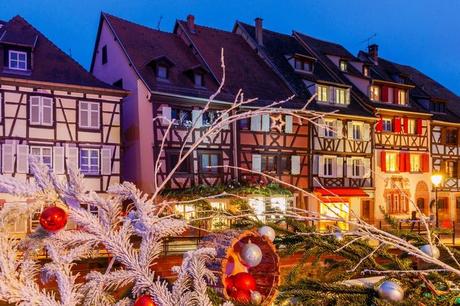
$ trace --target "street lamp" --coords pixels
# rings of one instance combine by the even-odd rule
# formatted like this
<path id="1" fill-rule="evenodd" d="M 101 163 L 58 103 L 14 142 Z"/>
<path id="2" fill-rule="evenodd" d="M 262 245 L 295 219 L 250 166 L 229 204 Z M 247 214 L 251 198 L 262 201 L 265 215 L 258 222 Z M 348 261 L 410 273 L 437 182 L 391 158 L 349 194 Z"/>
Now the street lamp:
<path id="1" fill-rule="evenodd" d="M 441 183 L 443 177 L 442 176 L 440 173 L 436 173 L 431 176 L 431 181 L 435 188 L 435 206 L 436 212 L 435 210 L 436 216 L 436 228 L 440 227 L 439 226 L 438 209 L 438 199 L 437 190 Z"/>

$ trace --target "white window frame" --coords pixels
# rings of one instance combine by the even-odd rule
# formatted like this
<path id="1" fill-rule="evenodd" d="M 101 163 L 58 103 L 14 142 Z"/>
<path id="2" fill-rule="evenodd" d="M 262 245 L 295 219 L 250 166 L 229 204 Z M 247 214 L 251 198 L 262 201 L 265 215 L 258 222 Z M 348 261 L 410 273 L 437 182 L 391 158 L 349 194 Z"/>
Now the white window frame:
<path id="1" fill-rule="evenodd" d="M 363 123 L 359 122 L 353 122 L 352 125 L 352 134 L 353 140 L 362 140 L 363 138 Z M 359 138 L 358 135 L 356 134 L 359 134 Z M 359 131 L 359 133 L 357 132 Z"/>
<path id="2" fill-rule="evenodd" d="M 204 75 L 201 73 L 194 73 L 194 83 L 195 87 L 200 87 L 200 88 L 204 87 Z"/>
<path id="3" fill-rule="evenodd" d="M 86 175 L 99 175 L 100 173 L 100 150 L 96 148 L 80 148 L 79 153 L 79 163 L 80 167 L 79 168 L 82 173 Z M 88 164 L 87 166 L 89 170 L 84 170 L 82 169 L 83 163 L 83 152 L 88 152 L 88 156 L 84 158 L 87 159 Z M 97 152 L 97 164 L 95 165 L 92 164 L 92 157 L 91 159 L 92 152 Z M 95 167 L 98 169 L 92 172 L 91 167 Z"/>
<path id="4" fill-rule="evenodd" d="M 168 71 L 168 67 L 165 65 L 163 65 L 159 64 L 156 68 L 156 78 L 162 80 L 167 80 L 169 72 Z M 160 72 L 160 71 L 164 71 L 164 75 L 161 73 Z"/>
<path id="5" fill-rule="evenodd" d="M 339 60 L 339 66 L 341 71 L 346 72 L 348 69 L 348 62 L 345 60 Z"/>
<path id="6" fill-rule="evenodd" d="M 324 156 L 323 161 L 323 177 L 333 177 L 334 175 L 334 160 L 336 159 L 335 155 L 334 157 L 330 156 Z M 328 165 L 330 161 L 330 174 L 329 171 L 329 167 Z"/>
<path id="7" fill-rule="evenodd" d="M 352 163 L 351 168 L 352 172 L 351 175 L 352 178 L 360 178 L 364 176 L 365 169 L 364 168 L 364 159 L 362 158 L 353 158 L 351 159 Z"/>
<path id="8" fill-rule="evenodd" d="M 392 120 L 390 119 L 385 118 L 383 119 L 382 120 L 382 131 L 387 132 L 391 132 L 393 131 Z M 389 130 L 388 128 L 389 126 Z"/>
<path id="9" fill-rule="evenodd" d="M 27 52 L 14 50 L 9 50 L 8 53 L 8 68 L 14 70 L 26 71 L 27 69 Z M 16 61 L 17 63 L 17 67 L 12 67 L 12 60 L 13 62 L 12 55 L 16 53 L 17 59 L 13 61 Z M 19 55 L 24 55 L 24 59 L 23 61 L 19 59 Z M 24 68 L 20 68 L 18 64 L 22 63 L 24 64 Z"/>
<path id="10" fill-rule="evenodd" d="M 54 102 L 52 98 L 51 97 L 37 96 L 33 95 L 35 96 L 30 96 L 29 101 L 29 123 L 33 125 L 52 126 L 53 126 L 54 122 Z M 32 118 L 33 106 L 38 106 L 38 121 L 33 121 Z M 44 120 L 45 116 L 44 115 L 46 109 L 50 112 L 49 116 L 50 118 L 50 122 L 45 122 Z M 33 104 L 33 98 L 38 98 L 38 104 Z M 50 102 L 50 106 L 45 105 L 45 102 Z"/>
<path id="11" fill-rule="evenodd" d="M 345 88 L 335 87 L 334 92 L 335 90 L 335 101 L 333 101 L 337 104 L 344 105 L 348 104 L 349 99 L 348 96 L 349 94 L 349 90 Z"/>
<path id="12" fill-rule="evenodd" d="M 407 92 L 406 90 L 398 89 L 398 104 L 403 105 L 407 105 Z"/>
<path id="13" fill-rule="evenodd" d="M 418 173 L 422 172 L 422 158 L 420 154 L 418 154 L 410 153 L 410 158 L 409 156 L 410 164 L 410 169 L 409 169 L 411 173 Z"/>
<path id="14" fill-rule="evenodd" d="M 324 137 L 327 138 L 336 138 L 337 136 L 337 128 L 335 120 L 325 120 L 324 123 Z"/>
<path id="15" fill-rule="evenodd" d="M 399 155 L 395 152 L 387 152 L 385 155 L 385 160 L 386 158 L 385 164 L 386 168 L 385 171 L 388 172 L 397 172 L 399 171 L 397 162 L 398 156 Z"/>
<path id="16" fill-rule="evenodd" d="M 320 102 L 329 102 L 330 95 L 329 91 L 329 87 L 324 85 L 317 85 L 317 100 Z"/>
<path id="17" fill-rule="evenodd" d="M 378 103 L 381 99 L 381 91 L 379 86 L 371 85 L 370 88 L 370 92 L 369 96 L 372 101 L 377 101 Z"/>
<path id="18" fill-rule="evenodd" d="M 49 169 L 53 169 L 54 164 L 53 163 L 53 147 L 47 146 L 30 146 L 29 151 L 31 156 L 34 156 L 38 158 L 38 161 L 48 166 Z M 48 157 L 49 157 L 50 163 L 45 163 L 44 161 L 44 157 Z M 45 150 L 49 150 L 49 154 L 45 154 L 47 155 L 45 156 L 44 152 Z M 38 154 L 32 152 L 35 150 L 39 150 Z"/>
<path id="19" fill-rule="evenodd" d="M 100 129 L 100 104 L 99 102 L 81 101 L 79 103 L 79 126 L 80 128 L 91 129 Z M 97 114 L 97 122 L 93 122 L 92 117 L 93 112 Z M 82 120 L 83 116 L 87 116 L 87 123 L 85 126 L 82 122 Z M 97 110 L 93 110 L 92 108 L 93 104 L 97 106 Z M 85 110 L 83 105 L 85 105 L 86 109 Z"/>

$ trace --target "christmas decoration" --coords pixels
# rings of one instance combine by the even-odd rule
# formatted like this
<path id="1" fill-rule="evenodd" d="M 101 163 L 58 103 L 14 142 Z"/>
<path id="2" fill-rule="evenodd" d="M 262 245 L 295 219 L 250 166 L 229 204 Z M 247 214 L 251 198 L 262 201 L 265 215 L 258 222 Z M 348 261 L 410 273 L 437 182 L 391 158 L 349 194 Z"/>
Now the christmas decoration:
<path id="1" fill-rule="evenodd" d="M 60 230 L 64 228 L 67 222 L 67 214 L 62 208 L 56 207 L 48 207 L 43 210 L 43 211 L 40 216 L 40 225 L 46 230 L 50 232 L 55 232 Z"/>
<path id="2" fill-rule="evenodd" d="M 250 300 L 252 304 L 257 305 L 261 304 L 263 299 L 263 296 L 259 293 L 261 292 L 256 291 L 252 291 L 251 294 L 251 298 Z"/>
<path id="3" fill-rule="evenodd" d="M 243 290 L 251 291 L 256 289 L 256 283 L 254 277 L 249 273 L 245 272 L 241 272 L 233 276 L 234 287 L 237 288 L 238 291 Z"/>
<path id="4" fill-rule="evenodd" d="M 335 231 L 333 234 L 333 235 L 335 239 L 335 240 L 340 241 L 342 241 L 344 238 L 344 236 L 342 232 L 340 231 Z"/>
<path id="5" fill-rule="evenodd" d="M 274 229 L 268 226 L 263 226 L 258 229 L 258 233 L 262 236 L 266 237 L 268 239 L 273 242 L 275 238 L 276 235 Z"/>
<path id="6" fill-rule="evenodd" d="M 133 306 L 155 306 L 155 304 L 152 298 L 148 295 L 143 295 L 136 299 L 136 300 Z"/>
<path id="7" fill-rule="evenodd" d="M 254 267 L 258 265 L 261 262 L 262 258 L 262 252 L 260 248 L 255 244 L 253 244 L 250 240 L 242 249 L 240 252 L 240 258 L 243 264 L 247 266 L 248 267 Z"/>
<path id="8" fill-rule="evenodd" d="M 427 244 L 420 247 L 420 250 L 429 256 L 434 258 L 437 259 L 440 257 L 440 252 L 436 245 L 431 245 Z"/>
<path id="9" fill-rule="evenodd" d="M 377 289 L 377 290 L 379 297 L 392 302 L 398 302 L 403 300 L 404 296 L 404 291 L 401 287 L 400 285 L 393 281 L 388 280 L 381 283 Z"/>
<path id="10" fill-rule="evenodd" d="M 235 301 L 242 304 L 246 304 L 250 303 L 251 299 L 251 295 L 249 290 L 248 290 L 240 289 L 242 290 L 237 290 L 237 291 L 232 297 Z"/>

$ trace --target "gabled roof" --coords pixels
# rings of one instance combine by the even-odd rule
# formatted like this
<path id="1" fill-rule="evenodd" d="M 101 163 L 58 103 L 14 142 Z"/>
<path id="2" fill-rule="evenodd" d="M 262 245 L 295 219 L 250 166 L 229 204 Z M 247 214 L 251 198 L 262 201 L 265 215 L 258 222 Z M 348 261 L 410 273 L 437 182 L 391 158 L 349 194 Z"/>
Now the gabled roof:
<path id="1" fill-rule="evenodd" d="M 97 79 L 87 71 L 73 59 L 61 50 L 36 29 L 20 16 L 16 16 L 4 24 L 0 31 L 0 48 L 13 45 L 33 48 L 33 66 L 30 73 L 16 73 L 10 70 L 2 68 L 3 63 L 0 63 L 0 77 L 55 83 L 106 89 L 122 91 Z"/>
<path id="2" fill-rule="evenodd" d="M 190 32 L 185 21 L 178 21 L 175 30 L 177 33 L 179 27 L 184 31 L 202 58 L 202 59 L 220 82 L 222 76 L 221 59 L 221 50 L 224 49 L 225 73 L 225 79 L 224 88 L 228 93 L 235 94 L 242 88 L 245 98 L 259 98 L 257 105 L 271 101 L 275 101 L 288 98 L 294 94 L 287 86 L 238 34 L 202 26 L 196 25 L 194 33 Z"/>
<path id="3" fill-rule="evenodd" d="M 127 57 L 140 75 L 139 76 L 150 90 L 176 94 L 190 95 L 195 97 L 208 98 L 217 88 L 218 84 L 209 76 L 205 75 L 205 79 L 206 89 L 202 88 L 196 88 L 192 80 L 187 73 L 191 67 L 195 67 L 201 64 L 192 51 L 184 42 L 180 37 L 172 33 L 157 30 L 128 21 L 106 13 L 102 13 L 101 19 L 106 21 L 119 41 L 126 53 Z M 151 64 L 154 60 L 165 58 L 173 64 L 168 71 L 168 80 L 157 80 L 155 72 Z"/>

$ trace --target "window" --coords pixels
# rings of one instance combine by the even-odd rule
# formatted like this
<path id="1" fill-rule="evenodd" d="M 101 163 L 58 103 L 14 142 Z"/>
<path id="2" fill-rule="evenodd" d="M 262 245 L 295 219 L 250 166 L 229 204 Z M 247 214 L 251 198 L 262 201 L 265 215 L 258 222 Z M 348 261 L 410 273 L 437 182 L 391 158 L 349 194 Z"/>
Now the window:
<path id="1" fill-rule="evenodd" d="M 422 172 L 421 159 L 421 155 L 417 154 L 410 154 L 410 172 Z"/>
<path id="2" fill-rule="evenodd" d="M 192 111 L 190 110 L 186 110 L 178 108 L 172 108 L 171 111 L 171 117 L 174 121 L 174 125 L 187 128 L 191 128 L 192 124 Z"/>
<path id="3" fill-rule="evenodd" d="M 391 153 L 387 152 L 385 155 L 386 161 L 386 171 L 389 172 L 396 172 L 398 168 L 397 159 L 397 153 Z"/>
<path id="4" fill-rule="evenodd" d="M 362 124 L 358 123 L 353 123 L 352 128 L 352 132 L 353 140 L 361 140 L 362 138 Z"/>
<path id="5" fill-rule="evenodd" d="M 348 104 L 348 103 L 349 97 L 348 99 L 349 92 L 347 89 L 341 88 L 336 88 L 335 91 L 335 102 L 338 104 Z"/>
<path id="6" fill-rule="evenodd" d="M 176 166 L 179 161 L 179 152 L 168 152 L 167 155 L 167 168 L 169 172 Z M 189 156 L 180 164 L 175 173 L 180 174 L 187 174 L 191 172 L 191 163 L 190 156 Z"/>
<path id="7" fill-rule="evenodd" d="M 30 111 L 29 120 L 30 124 L 42 125 L 47 126 L 53 126 L 53 101 L 51 98 L 47 97 L 32 96 L 30 99 Z"/>
<path id="8" fill-rule="evenodd" d="M 371 86 L 370 89 L 370 99 L 373 101 L 380 101 L 380 87 L 376 86 Z"/>
<path id="9" fill-rule="evenodd" d="M 353 158 L 352 161 L 352 177 L 362 177 L 364 174 L 364 164 L 362 159 L 360 158 Z"/>
<path id="10" fill-rule="evenodd" d="M 457 141 L 458 133 L 457 129 L 446 129 L 446 144 L 451 145 L 457 145 Z"/>
<path id="11" fill-rule="evenodd" d="M 317 88 L 317 97 L 318 101 L 323 102 L 329 102 L 328 87 L 323 85 L 318 85 Z"/>
<path id="12" fill-rule="evenodd" d="M 102 49 L 102 64 L 106 64 L 108 62 L 107 49 L 107 45 L 104 45 Z"/>
<path id="13" fill-rule="evenodd" d="M 294 67 L 297 71 L 298 70 L 309 72 L 313 71 L 312 70 L 312 63 L 308 61 L 303 60 L 296 58 L 294 60 Z"/>
<path id="14" fill-rule="evenodd" d="M 392 120 L 390 119 L 383 119 L 382 122 L 382 130 L 386 132 L 392 132 Z"/>
<path id="15" fill-rule="evenodd" d="M 417 134 L 416 120 L 412 119 L 408 119 L 407 122 L 408 125 L 407 129 L 407 133 L 410 134 Z"/>
<path id="16" fill-rule="evenodd" d="M 210 126 L 218 119 L 219 115 L 217 111 L 207 111 L 203 113 L 202 120 L 202 125 L 205 126 Z"/>
<path id="17" fill-rule="evenodd" d="M 284 173 L 290 173 L 291 169 L 291 160 L 290 156 L 280 156 L 278 157 L 279 165 L 279 169 L 280 175 Z"/>
<path id="18" fill-rule="evenodd" d="M 347 61 L 343 60 L 340 60 L 339 64 L 340 70 L 346 72 L 348 67 L 348 65 Z"/>
<path id="19" fill-rule="evenodd" d="M 397 190 L 391 192 L 387 194 L 387 201 L 388 213 L 392 214 L 396 214 L 407 213 L 408 211 L 408 197 L 401 191 Z"/>
<path id="20" fill-rule="evenodd" d="M 175 214 L 179 217 L 187 221 L 189 221 L 195 218 L 196 214 L 196 210 L 194 205 L 188 204 L 175 204 L 174 207 Z"/>
<path id="21" fill-rule="evenodd" d="M 434 112 L 445 113 L 445 103 L 443 102 L 431 102 L 430 106 L 430 110 Z"/>
<path id="22" fill-rule="evenodd" d="M 195 73 L 194 76 L 194 85 L 197 87 L 204 87 L 204 77 L 202 73 Z"/>
<path id="23" fill-rule="evenodd" d="M 52 154 L 52 148 L 50 147 L 35 147 L 35 146 L 30 148 L 30 154 L 35 157 L 37 158 L 37 160 L 46 165 L 49 169 L 53 169 Z"/>
<path id="24" fill-rule="evenodd" d="M 448 178 L 457 178 L 458 176 L 458 166 L 456 161 L 447 161 L 446 164 L 446 174 Z"/>
<path id="25" fill-rule="evenodd" d="M 276 173 L 277 171 L 276 156 L 270 155 L 262 155 L 261 158 L 261 171 L 264 172 L 272 172 Z"/>
<path id="26" fill-rule="evenodd" d="M 240 129 L 245 130 L 249 130 L 250 128 L 250 120 L 248 118 L 244 118 L 240 120 L 239 121 L 239 125 Z"/>
<path id="27" fill-rule="evenodd" d="M 168 79 L 168 68 L 166 66 L 162 65 L 157 65 L 156 70 L 156 76 L 158 79 L 162 79 L 164 80 Z"/>
<path id="28" fill-rule="evenodd" d="M 403 90 L 399 89 L 398 92 L 398 101 L 400 105 L 407 105 L 407 94 L 406 90 Z"/>
<path id="29" fill-rule="evenodd" d="M 27 53 L 21 51 L 9 50 L 8 55 L 9 53 L 8 61 L 8 65 L 9 69 L 17 70 L 21 70 L 23 71 L 27 70 Z"/>
<path id="30" fill-rule="evenodd" d="M 79 108 L 79 125 L 81 128 L 85 128 L 98 129 L 100 126 L 100 104 L 96 102 L 88 102 L 80 101 Z"/>
<path id="31" fill-rule="evenodd" d="M 367 77 L 369 77 L 369 67 L 367 65 L 363 65 L 363 75 Z"/>
<path id="32" fill-rule="evenodd" d="M 254 198 L 250 198 L 248 202 L 249 206 L 254 210 L 254 213 L 258 219 L 260 219 L 263 223 L 265 220 L 265 214 L 266 206 L 263 198 L 261 197 L 258 197 Z"/>
<path id="33" fill-rule="evenodd" d="M 80 171 L 85 174 L 94 175 L 100 174 L 99 173 L 99 149 L 95 149 L 83 148 L 81 149 L 80 150 Z"/>
<path id="34" fill-rule="evenodd" d="M 335 121 L 329 120 L 328 120 L 324 122 L 324 136 L 328 138 L 335 138 L 336 136 L 336 128 Z"/>
<path id="35" fill-rule="evenodd" d="M 200 173 L 204 173 L 215 174 L 219 173 L 220 169 L 219 167 L 218 169 L 220 157 L 218 153 L 201 153 L 199 154 L 200 158 Z"/>
<path id="36" fill-rule="evenodd" d="M 324 157 L 324 165 L 323 174 L 326 178 L 327 177 L 333 176 L 333 164 L 335 157 Z"/>

